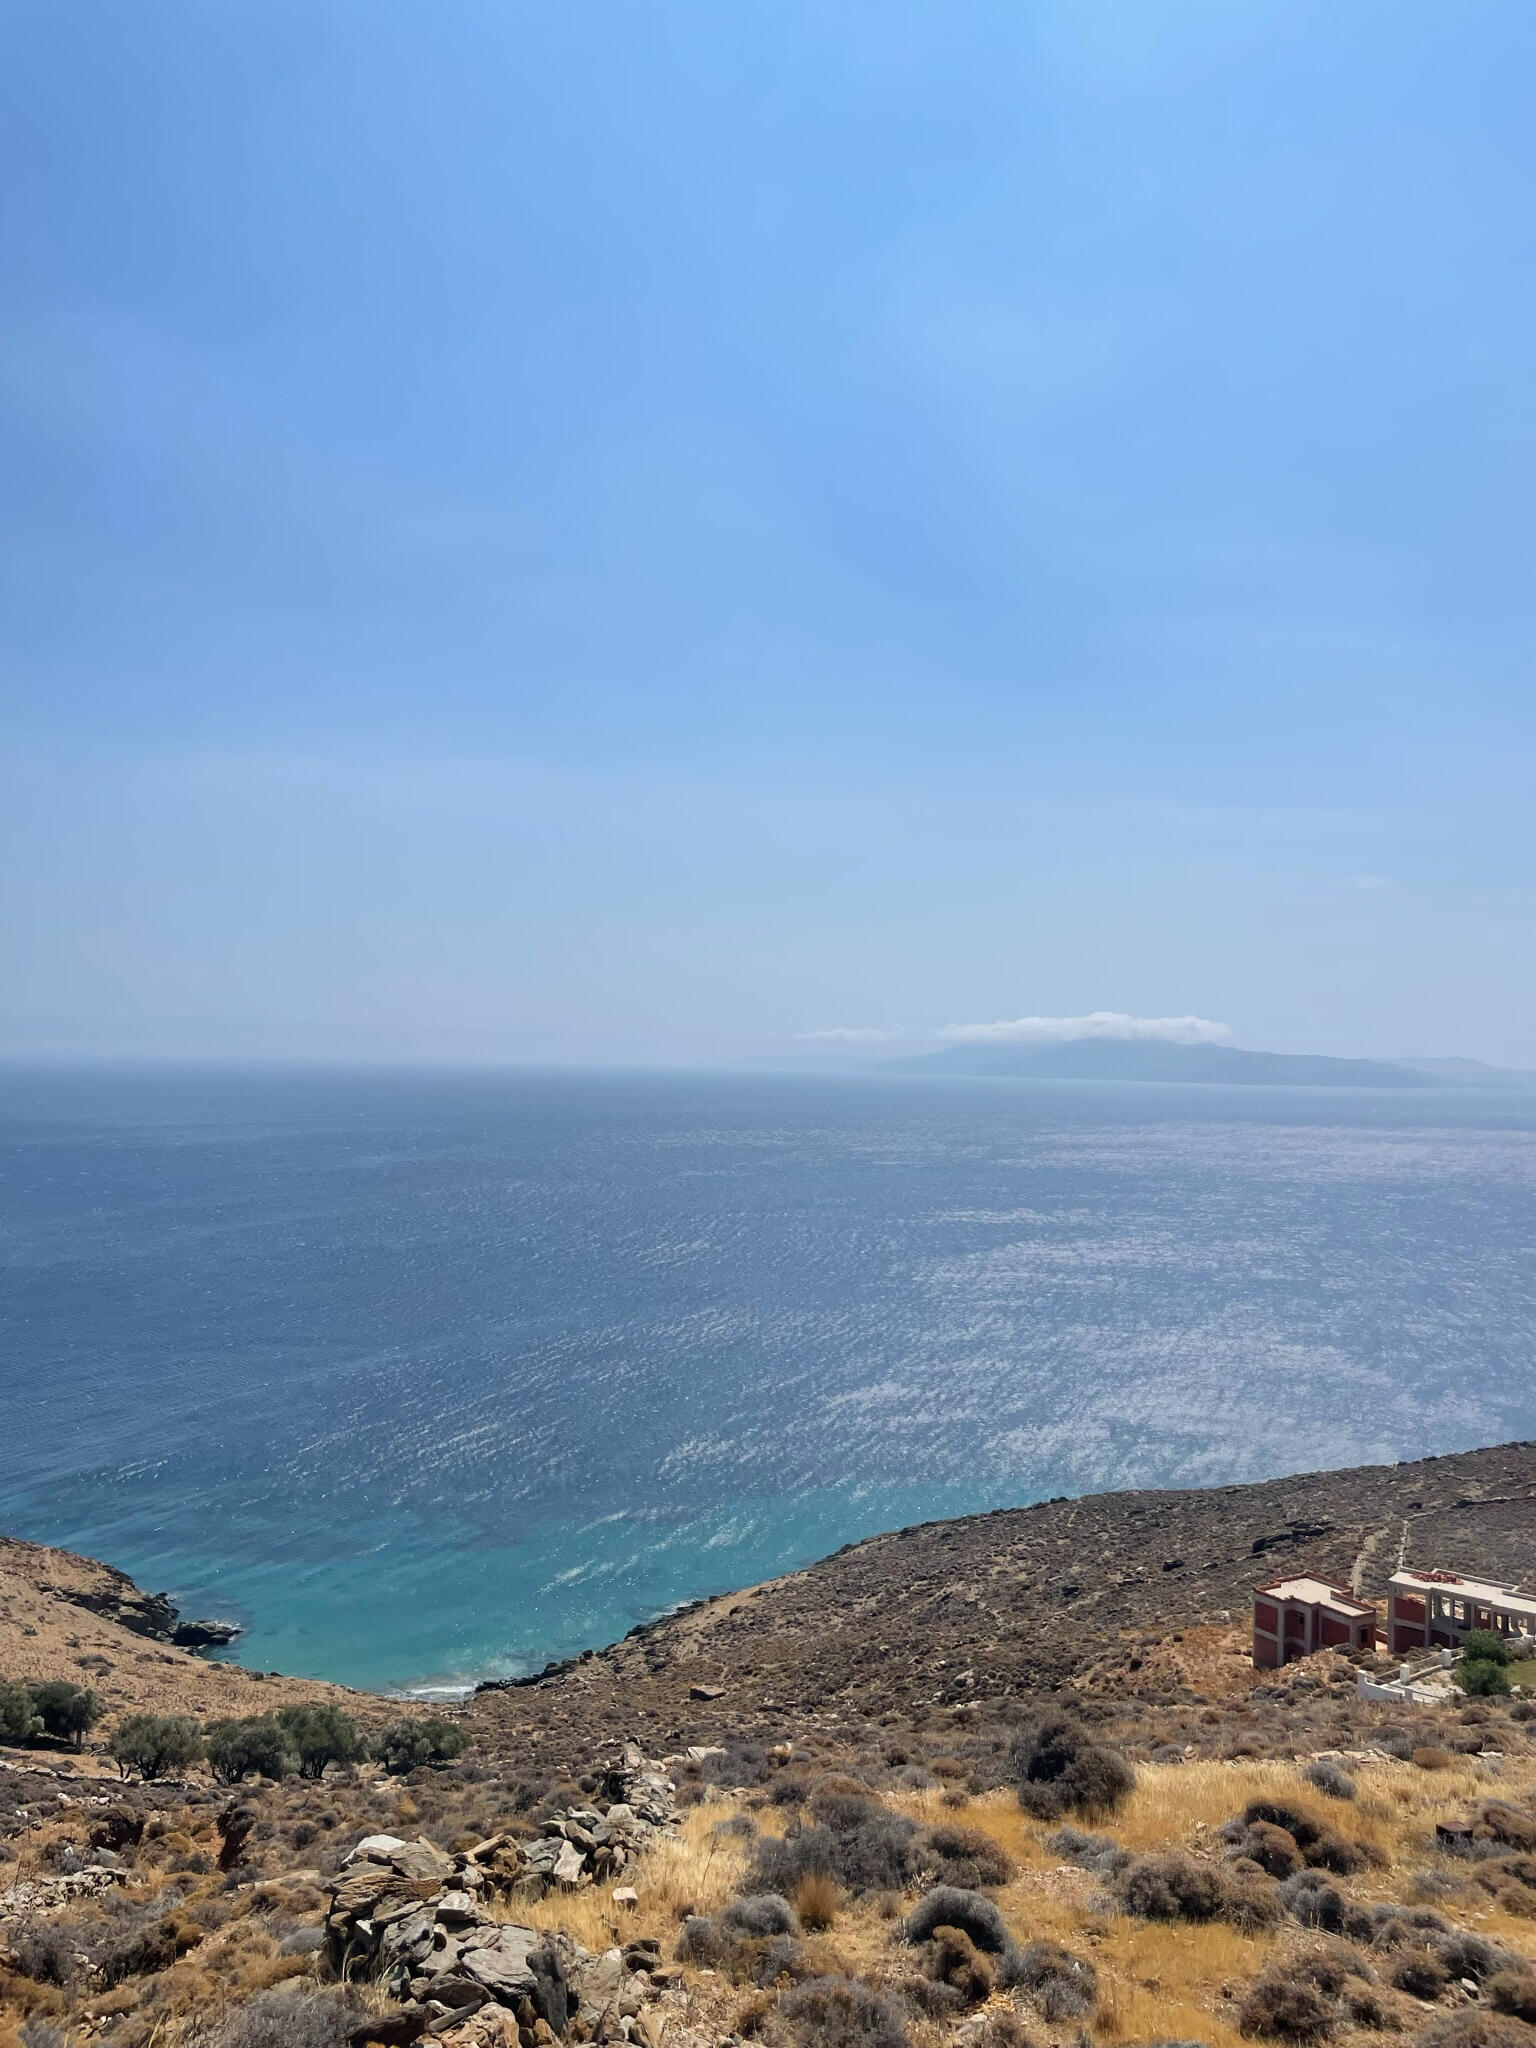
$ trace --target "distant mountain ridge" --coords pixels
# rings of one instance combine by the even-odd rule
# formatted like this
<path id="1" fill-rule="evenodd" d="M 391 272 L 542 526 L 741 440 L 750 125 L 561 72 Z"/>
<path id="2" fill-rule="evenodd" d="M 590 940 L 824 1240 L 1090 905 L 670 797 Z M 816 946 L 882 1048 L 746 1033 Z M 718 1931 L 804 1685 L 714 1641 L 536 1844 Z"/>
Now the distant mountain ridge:
<path id="1" fill-rule="evenodd" d="M 1477 1059 L 1412 1057 L 1397 1060 L 1392 1063 L 1424 1075 L 1440 1085 L 1527 1089 L 1536 1088 L 1536 1072 L 1504 1068 Z"/>
<path id="2" fill-rule="evenodd" d="M 1084 1038 L 1050 1043 L 968 1042 L 888 1063 L 906 1070 L 958 1076 L 1389 1088 L 1424 1088 L 1437 1086 L 1437 1076 L 1391 1061 L 1257 1051 L 1212 1044 L 1187 1044 L 1155 1039 Z"/>

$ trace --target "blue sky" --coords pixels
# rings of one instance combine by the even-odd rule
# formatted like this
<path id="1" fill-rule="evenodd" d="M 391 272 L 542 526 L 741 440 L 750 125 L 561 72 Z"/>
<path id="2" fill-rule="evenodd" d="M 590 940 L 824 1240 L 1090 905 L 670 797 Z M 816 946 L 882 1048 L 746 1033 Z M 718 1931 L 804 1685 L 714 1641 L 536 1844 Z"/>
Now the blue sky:
<path id="1" fill-rule="evenodd" d="M 0 13 L 0 653 L 5 675 L 5 1051 L 394 1058 L 718 1059 L 796 1045 L 802 1032 L 1116 1012 L 1219 1019 L 1244 1043 L 1347 1052 L 1465 1053 L 1536 1066 L 1531 535 L 1536 341 L 1536 14 L 1521 4 L 1164 4 L 535 6 L 503 1 L 154 0 L 133 9 L 15 0 Z"/>

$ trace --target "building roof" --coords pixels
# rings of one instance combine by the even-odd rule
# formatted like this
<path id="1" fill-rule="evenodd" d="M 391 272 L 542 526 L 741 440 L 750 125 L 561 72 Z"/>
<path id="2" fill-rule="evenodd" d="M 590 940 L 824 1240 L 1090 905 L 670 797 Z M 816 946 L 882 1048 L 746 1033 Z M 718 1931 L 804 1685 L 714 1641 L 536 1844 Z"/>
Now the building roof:
<path id="1" fill-rule="evenodd" d="M 1405 1570 L 1394 1573 L 1389 1582 L 1390 1586 L 1413 1592 L 1447 1592 L 1460 1599 L 1536 1619 L 1536 1595 L 1522 1591 L 1514 1585 L 1469 1578 L 1450 1572 L 1435 1570 Z"/>
<path id="2" fill-rule="evenodd" d="M 1289 1600 L 1325 1606 L 1356 1618 L 1375 1618 L 1375 1605 L 1361 1602 L 1348 1590 L 1311 1576 L 1301 1575 L 1254 1588 L 1256 1594 L 1279 1600 Z"/>

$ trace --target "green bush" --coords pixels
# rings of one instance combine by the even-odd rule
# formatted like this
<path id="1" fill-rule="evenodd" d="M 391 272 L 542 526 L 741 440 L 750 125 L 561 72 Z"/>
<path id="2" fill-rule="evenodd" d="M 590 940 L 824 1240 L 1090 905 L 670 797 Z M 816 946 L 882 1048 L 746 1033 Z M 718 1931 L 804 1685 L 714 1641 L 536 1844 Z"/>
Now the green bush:
<path id="1" fill-rule="evenodd" d="M 299 1751 L 292 1733 L 274 1716 L 222 1720 L 209 1724 L 205 1732 L 208 1758 L 214 1776 L 222 1783 L 237 1784 L 250 1772 L 274 1780 L 286 1777 L 299 1768 Z"/>
<path id="2" fill-rule="evenodd" d="M 1510 1661 L 1509 1645 L 1502 1636 L 1492 1630 L 1473 1630 L 1463 1639 L 1461 1646 L 1464 1660 L 1468 1662 L 1491 1662 L 1502 1666 Z"/>
<path id="3" fill-rule="evenodd" d="M 32 1685 L 29 1689 L 33 1706 L 47 1735 L 72 1742 L 78 1750 L 82 1745 L 83 1737 L 101 1718 L 102 1707 L 94 1692 L 66 1681 L 48 1681 Z"/>
<path id="4" fill-rule="evenodd" d="M 276 1718 L 291 1739 L 302 1776 L 320 1779 L 329 1765 L 354 1763 L 368 1755 L 368 1744 L 350 1717 L 333 1705 L 302 1705 L 281 1708 Z"/>
<path id="5" fill-rule="evenodd" d="M 195 1724 L 184 1716 L 141 1714 L 126 1719 L 114 1733 L 109 1748 L 123 1776 L 135 1771 L 146 1780 L 159 1778 L 201 1760 L 203 1745 Z"/>
<path id="6" fill-rule="evenodd" d="M 1459 1661 L 1453 1672 L 1454 1681 L 1469 1696 L 1484 1697 L 1508 1694 L 1511 1690 L 1511 1682 L 1502 1663 L 1482 1658 Z"/>
<path id="7" fill-rule="evenodd" d="M 20 1745 L 31 1741 L 42 1729 L 42 1722 L 29 1691 L 20 1685 L 0 1680 L 0 1742 Z"/>
<path id="8" fill-rule="evenodd" d="M 373 1753 L 394 1775 L 422 1765 L 448 1761 L 460 1756 L 465 1746 L 465 1736 L 459 1727 L 438 1715 L 421 1719 L 402 1719 L 389 1725 L 377 1740 Z"/>

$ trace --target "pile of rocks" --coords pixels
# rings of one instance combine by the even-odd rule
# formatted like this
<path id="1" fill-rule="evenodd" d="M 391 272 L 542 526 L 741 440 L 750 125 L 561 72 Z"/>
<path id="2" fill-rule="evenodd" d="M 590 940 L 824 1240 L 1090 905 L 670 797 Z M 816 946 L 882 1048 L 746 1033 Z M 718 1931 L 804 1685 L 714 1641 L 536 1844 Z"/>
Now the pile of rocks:
<path id="1" fill-rule="evenodd" d="M 21 1877 L 0 1892 L 0 1921 L 15 1917 L 54 1913 L 83 1899 L 98 1896 L 125 1882 L 126 1873 L 119 1868 L 94 1865 L 55 1876 Z"/>
<path id="2" fill-rule="evenodd" d="M 541 1838 L 518 1845 L 527 1869 L 510 1889 L 514 1899 L 537 1897 L 555 1885 L 570 1888 L 617 1878 L 631 1860 L 660 1835 L 677 1831 L 675 1785 L 660 1765 L 645 1758 L 634 1745 L 628 1745 L 622 1758 L 603 1767 L 593 1805 L 573 1807 L 544 1822 Z"/>
<path id="3" fill-rule="evenodd" d="M 541 1836 L 521 1842 L 504 1833 L 453 1855 L 424 1838 L 412 1841 L 377 1833 L 356 1844 L 332 1886 L 326 1929 L 332 1966 L 343 1977 L 372 1976 L 406 2009 L 390 2035 L 402 2042 L 430 2034 L 454 2048 L 529 2048 L 568 2036 L 590 2042 L 639 2041 L 660 2048 L 663 2024 L 656 2004 L 680 1981 L 680 1971 L 663 1963 L 657 1941 L 639 1940 L 594 1955 L 566 1935 L 496 1920 L 490 1910 L 493 1900 L 515 1904 L 617 1877 L 644 1847 L 677 1827 L 673 1784 L 634 1749 L 604 1771 L 597 1801 L 546 1820 Z M 615 1886 L 612 1896 L 620 1908 L 637 1902 L 633 1888 Z"/>

